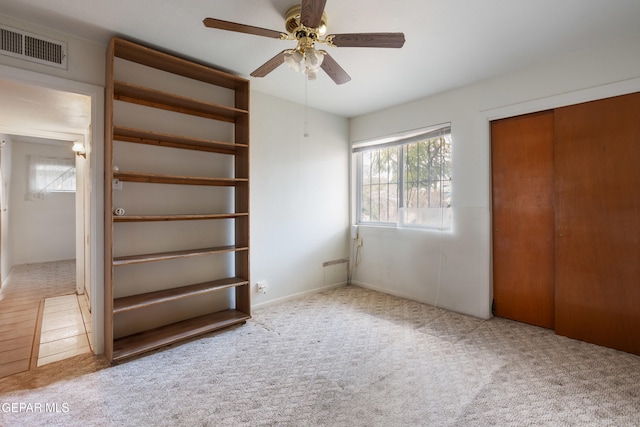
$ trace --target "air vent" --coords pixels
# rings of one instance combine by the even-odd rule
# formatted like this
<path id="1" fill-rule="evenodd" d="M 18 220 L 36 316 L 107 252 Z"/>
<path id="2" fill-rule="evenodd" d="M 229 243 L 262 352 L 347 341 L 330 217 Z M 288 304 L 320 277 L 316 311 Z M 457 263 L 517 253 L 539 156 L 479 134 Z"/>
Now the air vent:
<path id="1" fill-rule="evenodd" d="M 0 53 L 6 55 L 15 57 L 30 61 L 65 69 L 67 68 L 67 43 L 34 34 L 6 26 L 0 25 Z"/>

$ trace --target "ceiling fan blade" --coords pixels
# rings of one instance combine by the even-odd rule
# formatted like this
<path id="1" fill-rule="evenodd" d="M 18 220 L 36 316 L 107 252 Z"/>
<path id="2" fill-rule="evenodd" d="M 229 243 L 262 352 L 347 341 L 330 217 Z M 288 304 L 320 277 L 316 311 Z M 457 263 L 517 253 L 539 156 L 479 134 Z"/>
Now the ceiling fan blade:
<path id="1" fill-rule="evenodd" d="M 231 22 L 212 18 L 207 18 L 202 21 L 206 27 L 249 34 L 279 39 L 283 33 L 278 31 L 261 28 L 248 25 Z"/>
<path id="2" fill-rule="evenodd" d="M 364 47 L 387 48 L 401 48 L 404 44 L 405 40 L 404 33 L 355 33 L 351 34 L 338 34 L 327 36 L 327 40 L 332 37 L 331 42 L 338 47 Z"/>
<path id="3" fill-rule="evenodd" d="M 284 63 L 284 54 L 286 50 L 279 53 L 269 60 L 264 64 L 250 74 L 253 77 L 264 77 L 271 72 Z"/>
<path id="4" fill-rule="evenodd" d="M 324 58 L 321 67 L 329 76 L 335 83 L 339 85 L 349 82 L 351 78 L 337 63 L 326 51 L 322 51 L 324 54 Z"/>
<path id="5" fill-rule="evenodd" d="M 321 25 L 322 17 L 325 8 L 326 0 L 302 0 L 301 7 L 300 22 L 307 27 L 312 28 L 316 28 Z"/>

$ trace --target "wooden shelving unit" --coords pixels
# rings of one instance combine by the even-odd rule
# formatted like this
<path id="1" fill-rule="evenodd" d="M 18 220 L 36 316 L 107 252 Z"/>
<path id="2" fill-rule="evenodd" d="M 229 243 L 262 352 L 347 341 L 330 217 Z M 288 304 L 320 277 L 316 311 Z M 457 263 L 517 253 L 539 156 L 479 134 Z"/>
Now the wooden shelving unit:
<path id="1" fill-rule="evenodd" d="M 230 278 L 171 289 L 126 297 L 119 298 L 114 300 L 114 314 L 126 311 L 133 310 L 155 304 L 158 304 L 169 301 L 197 295 L 226 288 L 247 284 L 247 281 L 239 278 Z"/>
<path id="2" fill-rule="evenodd" d="M 116 341 L 113 348 L 113 360 L 120 360 L 137 355 L 199 335 L 244 322 L 248 319 L 246 313 L 231 309 L 197 317 L 174 323 L 161 328 L 157 328 L 122 338 Z"/>
<path id="3" fill-rule="evenodd" d="M 117 216 L 113 217 L 113 222 L 142 222 L 165 221 L 180 221 L 199 220 L 222 219 L 233 219 L 248 216 L 248 213 L 234 213 L 232 214 L 204 214 L 182 215 L 149 215 L 143 216 L 139 215 Z"/>
<path id="4" fill-rule="evenodd" d="M 157 50 L 114 37 L 108 49 L 107 70 L 105 160 L 105 217 L 112 219 L 105 224 L 105 351 L 110 360 L 118 361 L 202 334 L 244 322 L 250 318 L 249 265 L 249 81 Z M 117 182 L 148 185 L 152 187 L 172 185 L 187 189 L 195 187 L 228 188 L 233 198 L 233 211 L 184 213 L 184 206 L 163 209 L 168 212 L 153 212 L 129 215 L 114 215 L 114 191 L 125 191 L 112 188 Z M 157 224 L 161 227 L 182 222 L 197 223 L 203 227 L 203 234 L 208 235 L 208 224 L 223 224 L 227 231 L 220 234 L 233 236 L 233 243 L 184 249 L 184 241 L 173 250 L 148 253 L 118 254 L 123 251 L 116 229 L 124 223 L 133 228 L 143 223 Z M 204 156 L 232 156 L 232 176 L 206 176 L 139 170 L 129 167 L 127 171 L 114 170 L 114 160 L 118 144 L 132 144 L 148 146 L 155 156 L 171 156 L 170 161 L 182 151 L 199 151 Z M 126 271 L 121 273 L 128 265 L 143 268 L 167 262 L 232 255 L 233 272 L 223 271 L 206 281 L 148 290 L 137 292 L 137 288 L 121 289 L 118 279 L 128 284 Z M 183 114 L 233 125 L 233 140 L 228 141 L 149 129 L 148 119 L 139 127 L 117 123 L 116 114 L 119 103 L 132 104 L 170 112 L 178 121 Z M 130 82 L 118 75 L 116 59 L 132 62 L 174 76 L 233 91 L 233 105 L 190 98 L 174 90 L 160 90 Z M 162 315 L 150 319 L 145 310 L 156 310 L 150 313 L 169 313 L 176 308 L 170 304 L 182 304 L 219 295 L 222 301 L 232 301 L 226 308 L 212 307 L 210 312 L 169 316 L 169 321 L 163 320 Z M 127 330 L 136 332 L 123 334 L 117 331 L 119 316 L 127 316 Z M 143 320 L 139 329 L 130 323 L 138 314 Z M 159 326 L 146 327 L 150 320 Z M 136 206 L 127 206 L 135 212 Z M 190 172 L 188 164 L 184 171 Z"/>
<path id="5" fill-rule="evenodd" d="M 114 139 L 121 141 L 143 144 L 186 149 L 234 155 L 248 149 L 248 145 L 192 138 L 188 138 L 183 136 L 172 135 L 156 132 L 147 131 L 119 126 L 113 126 Z"/>
<path id="6" fill-rule="evenodd" d="M 239 118 L 248 115 L 248 111 L 204 102 L 135 85 L 122 82 L 114 81 L 114 99 L 118 100 L 165 110 L 198 116 L 206 118 L 234 123 Z"/>
<path id="7" fill-rule="evenodd" d="M 244 178 L 215 178 L 205 177 L 183 176 L 178 176 L 158 174 L 127 172 L 122 172 L 118 171 L 113 173 L 113 177 L 122 181 L 150 183 L 167 184 L 192 185 L 225 186 L 234 186 L 243 183 L 248 183 L 248 179 Z"/>
<path id="8" fill-rule="evenodd" d="M 127 256 L 114 257 L 112 262 L 113 266 L 120 266 L 150 262 L 164 261 L 181 258 L 185 258 L 197 256 L 201 256 L 248 250 L 248 247 L 228 246 L 223 246 L 219 247 L 216 247 L 193 249 L 177 251 Z"/>

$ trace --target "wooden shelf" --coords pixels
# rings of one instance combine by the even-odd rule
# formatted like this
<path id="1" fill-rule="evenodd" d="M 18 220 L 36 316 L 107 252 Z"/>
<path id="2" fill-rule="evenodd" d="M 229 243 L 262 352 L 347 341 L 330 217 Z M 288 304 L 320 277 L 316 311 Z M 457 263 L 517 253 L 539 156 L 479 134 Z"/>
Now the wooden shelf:
<path id="1" fill-rule="evenodd" d="M 229 214 L 195 214 L 173 215 L 133 215 L 113 216 L 113 222 L 145 222 L 168 221 L 179 221 L 202 220 L 232 219 L 244 217 L 248 217 L 249 213 L 233 213 Z"/>
<path id="2" fill-rule="evenodd" d="M 248 80 L 114 36 L 107 49 L 104 162 L 105 174 L 104 215 L 112 221 L 105 221 L 105 342 L 105 354 L 109 360 L 121 360 L 201 334 L 244 322 L 250 318 L 251 308 L 249 255 L 250 95 Z M 193 228 L 202 233 L 223 232 L 230 237 L 228 246 L 200 248 L 196 236 L 185 236 L 184 241 L 173 241 L 172 233 L 162 234 L 163 228 L 178 229 L 185 224 L 155 224 L 150 231 L 142 222 L 201 221 Z M 151 263 L 188 258 L 196 266 L 194 271 L 171 270 L 162 286 L 152 286 L 157 266 Z M 159 246 L 151 246 L 151 250 L 167 252 L 136 254 L 131 236 L 124 234 L 124 227 L 143 232 L 141 238 L 153 231 L 158 231 Z M 115 181 L 141 183 L 146 185 L 126 185 L 122 194 L 135 215 L 114 216 L 114 185 Z M 147 210 L 137 201 L 165 189 L 180 195 L 163 203 L 164 208 Z M 206 197 L 207 201 L 223 203 L 228 209 L 204 213 L 196 197 Z M 148 71 L 145 67 L 155 70 L 160 79 L 153 88 L 136 79 Z M 128 144 L 144 144 L 149 158 L 131 157 L 133 146 Z M 193 176 L 193 155 L 202 158 L 203 176 Z M 131 161 L 129 171 L 112 170 L 123 157 Z M 205 195 L 190 186 L 227 187 L 225 191 L 205 190 Z M 130 108 L 126 103 L 163 110 L 163 114 L 148 115 L 150 108 Z M 169 325 L 164 313 L 168 310 L 176 310 L 171 319 L 185 319 Z M 143 287 L 136 279 L 138 273 L 146 276 L 152 283 Z M 122 291 L 132 296 L 113 298 L 118 286 L 126 286 Z M 114 248 L 134 255 L 114 256 Z M 225 142 L 210 139 L 212 134 L 221 134 Z M 171 175 L 157 165 L 172 165 Z M 178 185 L 183 187 L 154 187 L 145 184 Z M 211 270 L 205 277 L 195 274 L 201 268 L 207 271 Z M 185 130 L 186 124 L 197 127 L 197 132 Z M 188 122 L 184 114 L 200 118 Z M 205 100 L 199 93 L 211 94 Z M 138 264 L 137 268 L 119 268 Z M 116 223 L 133 223 L 127 227 Z"/>
<path id="3" fill-rule="evenodd" d="M 128 182 L 155 183 L 162 184 L 194 185 L 213 186 L 234 186 L 238 184 L 247 183 L 249 179 L 243 178 L 219 178 L 201 177 L 181 176 L 158 174 L 143 173 L 122 171 L 113 172 L 113 178 L 123 181 Z"/>
<path id="4" fill-rule="evenodd" d="M 199 295 L 219 290 L 248 284 L 247 280 L 235 277 L 233 278 L 224 279 L 186 286 L 125 297 L 115 299 L 113 313 L 116 314 L 153 305 Z"/>
<path id="5" fill-rule="evenodd" d="M 247 116 L 249 111 L 205 102 L 132 84 L 120 81 L 114 81 L 114 99 L 122 101 L 166 110 L 191 115 L 234 123 L 238 118 Z"/>
<path id="6" fill-rule="evenodd" d="M 250 317 L 249 315 L 236 310 L 231 309 L 193 318 L 183 321 L 114 340 L 113 356 L 113 360 L 117 361 L 143 353 L 167 345 L 202 334 L 210 332 L 237 324 L 246 322 Z"/>
<path id="7" fill-rule="evenodd" d="M 248 86 L 248 80 L 199 64 L 162 52 L 139 45 L 123 39 L 114 39 L 114 56 L 154 68 L 168 72 L 230 89 L 237 90 L 243 89 Z"/>
<path id="8" fill-rule="evenodd" d="M 234 155 L 240 150 L 246 150 L 248 145 L 193 138 L 148 131 L 118 126 L 114 126 L 113 131 L 113 140 L 150 145 L 193 150 L 211 152 Z"/>
<path id="9" fill-rule="evenodd" d="M 187 258 L 191 257 L 225 253 L 231 252 L 248 251 L 248 246 L 242 246 L 230 245 L 228 246 L 214 247 L 167 252 L 135 255 L 118 257 L 113 257 L 113 267 L 151 262 L 163 261 L 182 258 Z"/>

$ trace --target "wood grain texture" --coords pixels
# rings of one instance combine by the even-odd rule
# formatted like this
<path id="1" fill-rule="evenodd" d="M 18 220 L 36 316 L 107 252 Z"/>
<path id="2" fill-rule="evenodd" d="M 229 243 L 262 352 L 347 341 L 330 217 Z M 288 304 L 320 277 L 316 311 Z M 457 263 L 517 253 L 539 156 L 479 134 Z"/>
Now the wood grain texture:
<path id="1" fill-rule="evenodd" d="M 212 140 L 175 135 L 132 128 L 120 126 L 113 126 L 113 140 L 149 145 L 183 149 L 233 155 L 242 150 L 249 147 L 245 144 L 237 144 Z"/>
<path id="2" fill-rule="evenodd" d="M 189 297 L 192 297 L 219 290 L 248 284 L 247 281 L 241 278 L 234 277 L 232 278 L 224 279 L 174 288 L 143 294 L 134 295 L 120 298 L 114 300 L 114 314 L 122 312 L 146 307 L 157 304 Z"/>
<path id="3" fill-rule="evenodd" d="M 553 110 L 495 121 L 491 123 L 493 247 L 493 283 L 495 315 L 548 328 L 554 328 L 554 217 L 553 196 L 554 192 L 553 169 L 554 119 Z"/>
<path id="4" fill-rule="evenodd" d="M 285 51 L 282 51 L 270 59 L 265 63 L 250 74 L 253 77 L 264 77 L 273 71 L 278 67 L 284 63 L 284 55 Z"/>
<path id="5" fill-rule="evenodd" d="M 174 94 L 164 92 L 121 81 L 114 81 L 114 98 L 117 100 L 159 109 L 222 121 L 234 123 L 237 118 L 247 114 L 247 111 L 206 102 Z"/>
<path id="6" fill-rule="evenodd" d="M 302 0 L 301 9 L 300 22 L 307 27 L 312 28 L 316 28 L 320 26 L 322 18 L 326 3 L 326 0 Z"/>
<path id="7" fill-rule="evenodd" d="M 111 218 L 113 211 L 113 192 L 111 183 L 113 182 L 113 172 L 114 106 L 115 97 L 114 92 L 115 84 L 114 71 L 116 53 L 118 49 L 130 53 L 131 49 L 124 49 L 133 45 L 117 38 L 112 38 L 107 49 L 106 66 L 105 107 L 105 130 L 104 153 L 104 218 Z M 113 354 L 113 319 L 112 315 L 113 305 L 113 225 L 112 221 L 104 220 L 104 227 L 104 340 L 105 356 L 111 361 Z"/>
<path id="8" fill-rule="evenodd" d="M 75 265 L 71 262 L 66 261 L 57 263 L 29 264 L 14 266 L 0 290 L 0 378 L 18 373 L 36 367 L 40 337 L 40 329 L 44 299 L 75 292 Z"/>
<path id="9" fill-rule="evenodd" d="M 197 317 L 183 321 L 125 337 L 115 340 L 113 359 L 117 361 L 130 357 L 173 343 L 202 334 L 245 322 L 250 318 L 247 314 L 233 310 L 223 311 Z"/>
<path id="10" fill-rule="evenodd" d="M 236 90 L 240 88 L 248 86 L 249 82 L 246 79 L 223 72 L 202 64 L 198 64 L 188 60 L 137 44 L 121 38 L 113 38 L 108 52 L 108 67 L 112 67 L 111 63 L 114 56 L 171 73 L 218 86 Z M 248 109 L 247 105 L 244 109 Z"/>
<path id="11" fill-rule="evenodd" d="M 202 186 L 233 186 L 247 184 L 247 178 L 225 178 L 205 177 L 183 176 L 143 173 L 124 171 L 113 172 L 113 177 L 126 182 L 154 183 L 159 184 L 197 185 Z"/>
<path id="12" fill-rule="evenodd" d="M 182 221 L 205 220 L 234 219 L 248 216 L 248 213 L 230 213 L 228 214 L 191 214 L 169 215 L 129 215 L 117 216 L 113 215 L 113 222 L 150 222 L 173 221 Z"/>
<path id="13" fill-rule="evenodd" d="M 343 84 L 348 82 L 352 79 L 346 72 L 335 60 L 332 56 L 325 52 L 323 61 L 321 67 L 329 76 L 336 84 Z"/>
<path id="14" fill-rule="evenodd" d="M 332 35 L 332 43 L 337 47 L 360 47 L 383 48 L 399 48 L 403 47 L 405 40 L 404 33 L 353 33 L 351 34 L 336 34 Z"/>
<path id="15" fill-rule="evenodd" d="M 235 209 L 232 213 L 198 213 L 122 216 L 112 216 L 112 185 L 105 187 L 105 214 L 112 219 L 105 226 L 105 271 L 106 355 L 110 361 L 134 355 L 202 333 L 245 321 L 250 318 L 249 275 L 249 110 L 249 81 L 161 52 L 114 37 L 107 54 L 107 108 L 105 154 L 105 182 L 111 184 L 114 178 L 124 181 L 151 184 L 167 184 L 234 187 Z M 122 222 L 194 221 L 233 219 L 235 230 L 235 245 L 205 248 L 191 248 L 159 253 L 134 254 L 123 256 L 113 257 L 113 225 Z M 230 274 L 220 271 L 218 276 L 214 273 L 209 282 L 152 292 L 114 300 L 113 283 L 113 267 L 227 253 L 236 253 L 235 278 L 218 280 Z M 193 150 L 234 156 L 234 177 L 171 175 L 135 171 L 113 171 L 113 139 L 123 144 L 131 143 L 185 150 Z M 190 297 L 194 297 L 234 287 L 238 306 L 242 307 L 242 313 L 231 307 L 221 312 L 212 313 L 114 340 L 114 315 Z M 226 122 L 234 123 L 234 141 L 224 142 L 158 132 L 154 130 L 125 127 L 113 122 L 114 100 Z M 234 90 L 234 107 L 220 105 L 123 81 L 114 81 L 114 57 L 124 59 L 167 72 Z M 222 29 L 279 38 L 279 32 L 207 18 L 205 25 Z M 179 154 L 172 150 L 162 150 L 169 155 Z M 175 121 L 182 117 L 175 114 Z"/>
<path id="16" fill-rule="evenodd" d="M 167 252 L 113 257 L 113 266 L 119 266 L 152 262 L 165 261 L 175 259 L 185 258 L 226 253 L 240 251 L 248 251 L 248 247 L 244 246 L 229 245 L 225 246 L 202 248 L 182 250 Z"/>
<path id="17" fill-rule="evenodd" d="M 254 35 L 272 38 L 280 39 L 282 32 L 249 25 L 243 24 L 211 18 L 206 18 L 202 21 L 206 27 Z"/>
<path id="18" fill-rule="evenodd" d="M 555 152 L 557 204 L 556 215 L 556 332 L 562 335 L 634 353 L 640 354 L 640 193 L 640 93 L 626 95 L 557 109 L 555 125 L 556 135 L 556 148 Z"/>

